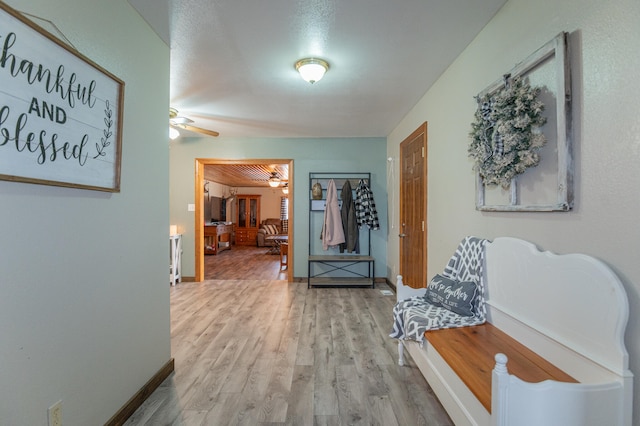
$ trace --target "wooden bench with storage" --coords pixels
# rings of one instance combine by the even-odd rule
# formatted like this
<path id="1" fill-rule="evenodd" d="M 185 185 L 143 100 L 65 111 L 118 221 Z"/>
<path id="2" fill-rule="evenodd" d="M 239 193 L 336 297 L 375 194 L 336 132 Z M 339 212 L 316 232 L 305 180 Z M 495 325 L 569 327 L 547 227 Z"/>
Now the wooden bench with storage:
<path id="1" fill-rule="evenodd" d="M 488 322 L 481 325 L 426 331 L 423 344 L 410 340 L 402 340 L 399 345 L 401 366 L 405 347 L 456 425 L 581 426 L 612 425 L 630 426 L 632 421 L 632 374 L 628 368 L 628 355 L 623 341 L 628 315 L 628 303 L 623 286 L 615 274 L 603 263 L 591 257 L 579 254 L 561 255 L 538 251 L 533 244 L 514 238 L 498 238 L 486 245 L 484 257 L 484 294 Z M 398 301 L 424 294 L 425 289 L 412 289 L 403 284 L 402 277 L 398 275 L 397 291 Z"/>
<path id="2" fill-rule="evenodd" d="M 491 412 L 491 377 L 495 362 L 495 353 L 501 353 L 506 355 L 509 361 L 509 370 L 515 375 L 526 382 L 537 383 L 547 380 L 576 383 L 575 379 L 489 323 L 483 325 L 427 331 L 425 337 L 437 352 L 445 359 L 457 376 L 461 378 L 463 382 L 489 413 Z"/>

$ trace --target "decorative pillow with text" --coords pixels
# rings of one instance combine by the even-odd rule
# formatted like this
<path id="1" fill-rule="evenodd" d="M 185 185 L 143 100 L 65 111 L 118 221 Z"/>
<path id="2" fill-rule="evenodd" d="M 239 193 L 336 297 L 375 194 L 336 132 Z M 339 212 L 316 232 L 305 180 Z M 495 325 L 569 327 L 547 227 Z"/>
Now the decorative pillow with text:
<path id="1" fill-rule="evenodd" d="M 475 315 L 476 307 L 473 305 L 479 288 L 475 282 L 458 282 L 438 274 L 433 277 L 426 290 L 425 299 L 433 305 L 443 307 L 462 316 L 471 316 Z"/>

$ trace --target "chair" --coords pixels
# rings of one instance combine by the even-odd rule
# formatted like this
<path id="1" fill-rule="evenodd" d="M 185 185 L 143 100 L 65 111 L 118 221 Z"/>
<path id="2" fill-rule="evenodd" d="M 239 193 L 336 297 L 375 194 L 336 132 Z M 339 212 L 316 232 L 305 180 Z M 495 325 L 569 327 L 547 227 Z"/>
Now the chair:
<path id="1" fill-rule="evenodd" d="M 283 241 L 280 245 L 280 269 L 284 268 L 287 269 L 288 259 L 288 243 Z"/>

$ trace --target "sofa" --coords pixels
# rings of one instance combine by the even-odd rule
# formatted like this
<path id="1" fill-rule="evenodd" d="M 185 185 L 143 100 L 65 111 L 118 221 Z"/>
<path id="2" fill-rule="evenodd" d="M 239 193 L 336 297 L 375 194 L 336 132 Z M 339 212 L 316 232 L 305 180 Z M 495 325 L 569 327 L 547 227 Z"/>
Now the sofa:
<path id="1" fill-rule="evenodd" d="M 281 236 L 288 235 L 288 220 L 284 220 L 277 218 L 268 218 L 262 221 L 261 221 L 257 236 L 257 247 L 273 246 L 275 244 L 273 240 L 268 240 L 267 236 L 277 235 Z"/>

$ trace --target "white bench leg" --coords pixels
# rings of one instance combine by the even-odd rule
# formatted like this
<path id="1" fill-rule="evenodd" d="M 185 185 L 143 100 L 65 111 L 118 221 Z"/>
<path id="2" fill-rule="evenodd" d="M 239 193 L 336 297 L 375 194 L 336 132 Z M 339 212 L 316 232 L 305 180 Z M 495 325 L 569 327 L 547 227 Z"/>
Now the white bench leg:
<path id="1" fill-rule="evenodd" d="M 402 342 L 403 341 L 398 340 L 398 353 L 399 357 L 398 360 L 398 364 L 399 366 L 403 366 L 404 364 L 404 355 L 403 357 L 404 351 L 404 346 Z"/>

